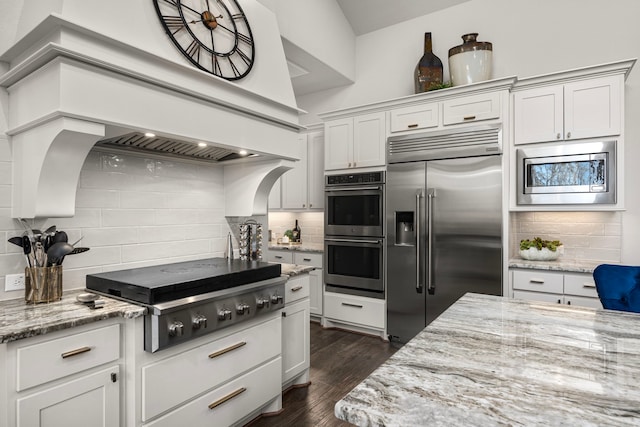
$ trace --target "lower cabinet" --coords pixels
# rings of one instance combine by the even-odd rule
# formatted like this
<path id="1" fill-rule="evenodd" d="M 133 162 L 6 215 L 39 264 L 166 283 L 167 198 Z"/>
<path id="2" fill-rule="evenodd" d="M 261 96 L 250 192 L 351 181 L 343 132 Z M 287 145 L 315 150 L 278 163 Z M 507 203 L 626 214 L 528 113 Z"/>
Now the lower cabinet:
<path id="1" fill-rule="evenodd" d="M 321 317 L 323 314 L 323 287 L 323 269 L 317 269 L 309 273 L 310 281 L 310 315 L 317 317 Z"/>
<path id="2" fill-rule="evenodd" d="M 348 329 L 379 335 L 384 339 L 386 338 L 384 332 L 385 327 L 386 309 L 385 300 L 330 292 L 325 292 L 324 297 L 324 311 L 323 326 L 327 327 L 332 326 L 336 323 L 340 325 L 349 325 Z"/>
<path id="3" fill-rule="evenodd" d="M 286 283 L 285 298 L 285 306 L 282 313 L 282 383 L 283 389 L 295 384 L 306 384 L 309 380 L 310 356 L 310 347 L 309 282 L 309 274 L 294 276 Z"/>
<path id="4" fill-rule="evenodd" d="M 561 304 L 583 306 L 597 308 L 602 308 L 592 275 L 587 273 L 569 273 L 519 269 L 511 269 L 513 294 L 514 298 L 520 299 L 551 302 Z"/>
<path id="5" fill-rule="evenodd" d="M 5 349 L 7 412 L 0 417 L 0 426 L 5 419 L 8 426 L 29 427 L 49 426 L 82 427 L 114 427 L 122 425 L 120 404 L 122 383 L 120 373 L 122 363 L 120 343 L 121 339 L 121 325 L 112 320 L 88 326 L 73 328 L 40 336 L 8 343 Z"/>

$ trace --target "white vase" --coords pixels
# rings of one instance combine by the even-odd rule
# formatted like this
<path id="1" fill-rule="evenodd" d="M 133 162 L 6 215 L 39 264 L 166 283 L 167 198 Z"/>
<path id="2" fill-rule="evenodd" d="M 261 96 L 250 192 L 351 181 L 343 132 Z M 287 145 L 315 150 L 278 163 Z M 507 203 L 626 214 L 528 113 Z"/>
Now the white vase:
<path id="1" fill-rule="evenodd" d="M 470 33 L 462 36 L 464 43 L 449 50 L 449 68 L 451 83 L 454 87 L 488 80 L 491 78 L 492 66 L 492 44 L 489 42 L 480 42 L 476 41 L 477 33 Z"/>

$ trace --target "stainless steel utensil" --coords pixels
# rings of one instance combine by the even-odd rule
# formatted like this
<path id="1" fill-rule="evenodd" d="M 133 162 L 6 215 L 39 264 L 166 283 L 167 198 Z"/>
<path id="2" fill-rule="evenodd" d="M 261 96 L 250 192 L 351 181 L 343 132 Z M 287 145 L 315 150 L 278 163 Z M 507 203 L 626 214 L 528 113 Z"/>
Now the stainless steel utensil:
<path id="1" fill-rule="evenodd" d="M 48 262 L 47 263 L 48 266 L 52 266 L 59 265 L 62 261 L 64 257 L 73 251 L 73 246 L 65 242 L 59 242 L 52 245 L 47 253 Z"/>

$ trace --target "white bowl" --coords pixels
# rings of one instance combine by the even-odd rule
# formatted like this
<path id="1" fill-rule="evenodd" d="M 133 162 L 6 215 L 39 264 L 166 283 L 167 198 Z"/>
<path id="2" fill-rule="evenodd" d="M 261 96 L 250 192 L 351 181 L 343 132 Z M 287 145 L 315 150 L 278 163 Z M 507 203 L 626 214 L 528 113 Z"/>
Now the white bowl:
<path id="1" fill-rule="evenodd" d="M 530 248 L 526 250 L 520 250 L 520 255 L 523 259 L 530 260 L 543 261 L 554 260 L 564 253 L 564 247 L 561 245 L 556 248 L 556 251 L 552 251 L 547 248 L 542 248 L 540 251 L 536 248 Z"/>

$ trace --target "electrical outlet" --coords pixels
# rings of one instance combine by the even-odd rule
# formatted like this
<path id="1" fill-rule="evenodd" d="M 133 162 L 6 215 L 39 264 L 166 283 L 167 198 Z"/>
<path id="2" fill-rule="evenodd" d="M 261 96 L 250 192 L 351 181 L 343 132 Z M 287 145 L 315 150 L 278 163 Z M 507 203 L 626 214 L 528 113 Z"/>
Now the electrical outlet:
<path id="1" fill-rule="evenodd" d="M 5 291 L 10 291 L 25 290 L 25 278 L 24 274 L 8 274 L 5 278 Z"/>

